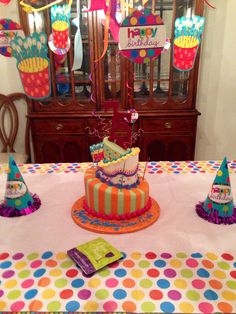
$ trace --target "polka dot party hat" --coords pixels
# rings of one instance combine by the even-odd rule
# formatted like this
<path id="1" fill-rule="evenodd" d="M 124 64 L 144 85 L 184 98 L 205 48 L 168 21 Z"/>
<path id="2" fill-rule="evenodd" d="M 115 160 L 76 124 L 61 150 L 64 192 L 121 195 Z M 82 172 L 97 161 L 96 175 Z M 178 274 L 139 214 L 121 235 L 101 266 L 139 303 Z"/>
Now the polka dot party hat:
<path id="1" fill-rule="evenodd" d="M 22 176 L 12 156 L 9 156 L 9 170 L 7 178 L 6 188 L 5 195 L 5 200 L 0 205 L 0 215 L 6 217 L 15 217 L 29 214 L 35 211 L 40 207 L 41 203 L 40 199 L 36 194 L 32 195 L 28 190 L 27 185 L 26 185 Z"/>
<path id="2" fill-rule="evenodd" d="M 226 157 L 225 157 L 218 171 L 212 186 L 211 190 L 206 199 L 204 203 L 200 203 L 196 205 L 196 210 L 198 215 L 204 219 L 212 223 L 219 224 L 231 224 L 236 223 L 236 207 L 234 206 L 233 197 L 231 193 L 231 189 L 229 173 L 228 168 L 227 161 Z"/>

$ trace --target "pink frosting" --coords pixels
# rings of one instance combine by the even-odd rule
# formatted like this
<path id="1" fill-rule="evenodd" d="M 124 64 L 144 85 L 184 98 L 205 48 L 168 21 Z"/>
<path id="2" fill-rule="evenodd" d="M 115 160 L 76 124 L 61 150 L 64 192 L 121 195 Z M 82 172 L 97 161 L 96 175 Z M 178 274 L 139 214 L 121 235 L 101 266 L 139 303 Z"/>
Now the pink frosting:
<path id="1" fill-rule="evenodd" d="M 100 218 L 107 220 L 122 220 L 129 219 L 140 216 L 141 215 L 150 209 L 152 204 L 151 199 L 152 198 L 149 198 L 147 203 L 146 204 L 143 208 L 131 213 L 124 214 L 120 215 L 113 214 L 107 215 L 102 213 L 96 212 L 93 209 L 89 208 L 86 201 L 84 201 L 84 206 L 83 206 L 87 213 L 95 217 Z"/>

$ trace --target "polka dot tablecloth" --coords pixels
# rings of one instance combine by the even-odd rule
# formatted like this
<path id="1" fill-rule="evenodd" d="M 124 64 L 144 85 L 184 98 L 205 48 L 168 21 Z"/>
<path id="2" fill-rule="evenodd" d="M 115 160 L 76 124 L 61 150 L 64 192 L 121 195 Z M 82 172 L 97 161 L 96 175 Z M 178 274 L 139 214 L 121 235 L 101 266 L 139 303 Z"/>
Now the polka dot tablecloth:
<path id="1" fill-rule="evenodd" d="M 198 253 L 187 254 L 183 252 L 172 254 L 165 252 L 158 254 L 154 252 L 147 252 L 143 255 L 139 252 L 134 252 L 126 256 L 121 260 L 110 265 L 90 277 L 85 277 L 64 252 L 55 253 L 47 251 L 40 254 L 36 252 L 26 254 L 19 252 L 11 255 L 6 252 L 0 253 L 0 311 L 44 311 L 55 312 L 60 311 L 77 312 L 139 312 L 150 313 L 154 312 L 173 313 L 211 313 L 215 312 L 236 313 L 236 262 L 235 257 L 226 252 L 219 255 L 209 252 L 204 254 Z"/>
<path id="2" fill-rule="evenodd" d="M 201 235 L 199 235 L 198 248 L 189 241 L 187 246 L 178 245 L 184 252 L 174 251 L 174 244 L 165 249 L 169 231 L 162 230 L 162 242 L 158 233 L 165 223 L 165 219 L 173 218 L 173 224 L 177 217 L 171 216 L 172 211 L 166 212 L 160 219 L 156 226 L 157 233 L 146 238 L 157 241 L 147 249 L 140 244 L 132 249 L 125 246 L 125 238 L 121 246 L 126 253 L 123 259 L 101 270 L 91 277 L 84 276 L 65 252 L 59 252 L 60 241 L 54 238 L 57 231 L 57 226 L 47 225 L 53 210 L 59 211 L 60 200 L 57 206 L 46 210 L 48 205 L 42 208 L 37 212 L 27 217 L 26 233 L 22 231 L 24 223 L 22 219 L 15 221 L 4 221 L 1 227 L 0 250 L 0 312 L 22 312 L 27 311 L 42 312 L 123 312 L 150 313 L 154 312 L 171 313 L 236 313 L 236 262 L 233 238 L 233 232 L 229 231 L 230 226 L 224 229 L 227 235 L 224 239 L 221 232 L 212 225 L 208 225 L 193 214 L 188 218 L 202 225 L 197 230 L 205 231 L 205 236 L 209 236 L 210 249 L 206 243 L 204 247 L 212 252 L 201 251 Z M 169 173 L 173 175 L 161 177 L 175 178 L 180 174 L 216 173 L 222 161 L 195 161 L 193 162 L 151 162 L 147 164 L 146 172 L 153 175 Z M 31 179 L 36 173 L 48 174 L 81 172 L 81 177 L 85 170 L 93 164 L 89 163 L 62 163 L 60 164 L 32 164 L 20 165 L 21 172 L 32 174 Z M 82 242 L 92 235 L 78 229 L 73 229 L 73 223 L 63 234 L 68 235 L 65 241 L 71 242 L 75 234 L 78 238 L 78 243 Z M 52 231 L 53 242 L 49 241 L 49 235 L 45 232 L 45 242 L 40 248 L 34 245 L 39 242 L 37 238 L 41 228 L 37 229 L 35 218 L 38 226 L 43 223 Z M 11 251 L 21 239 L 20 235 L 28 235 L 29 229 L 34 230 L 34 223 L 37 230 L 32 241 L 27 239 L 19 245 L 17 250 Z M 73 184 L 74 176 L 68 175 L 60 175 L 59 193 L 67 182 L 66 177 L 70 178 L 69 184 Z M 181 241 L 183 236 L 191 238 L 188 227 L 181 235 L 182 226 L 176 231 L 176 239 Z M 236 173 L 236 161 L 231 161 L 228 166 L 231 173 Z M 54 182 L 53 175 L 42 176 L 42 182 Z M 49 251 L 46 243 L 53 243 L 57 240 L 57 245 Z M 174 193 L 173 198 L 181 202 L 181 195 L 170 189 Z M 0 173 L 7 172 L 7 165 L 0 165 Z M 18 233 L 6 233 L 13 230 L 12 222 L 15 228 L 18 222 Z M 140 162 L 140 171 L 144 171 L 146 164 Z M 219 254 L 214 251 L 219 248 L 227 250 Z M 181 180 L 187 183 L 186 176 L 179 176 Z M 60 210 L 62 220 L 64 208 Z M 168 229 L 173 226 L 170 219 Z M 75 230 L 69 234 L 69 228 Z M 25 243 L 35 244 L 29 247 Z M 112 245 L 116 238 L 111 238 Z M 226 242 L 232 243 L 225 247 Z M 35 253 L 31 250 L 35 246 Z M 64 243 L 65 248 L 70 246 Z M 32 221 L 30 226 L 27 221 Z M 9 228 L 4 227 L 8 224 Z"/>
<path id="3" fill-rule="evenodd" d="M 219 168 L 222 161 L 215 161 L 194 161 L 158 162 L 149 162 L 147 165 L 147 173 L 151 174 L 172 173 L 176 174 L 185 173 L 193 173 L 191 174 L 200 173 L 215 173 Z M 22 173 L 58 173 L 62 172 L 66 173 L 71 172 L 85 172 L 86 169 L 92 165 L 92 163 L 51 163 L 49 164 L 24 164 L 19 165 L 19 168 Z M 236 160 L 229 162 L 228 166 L 230 173 L 236 173 Z M 7 164 L 0 164 L 0 173 L 7 172 L 8 167 Z M 144 170 L 146 163 L 144 162 L 139 162 L 140 170 Z"/>

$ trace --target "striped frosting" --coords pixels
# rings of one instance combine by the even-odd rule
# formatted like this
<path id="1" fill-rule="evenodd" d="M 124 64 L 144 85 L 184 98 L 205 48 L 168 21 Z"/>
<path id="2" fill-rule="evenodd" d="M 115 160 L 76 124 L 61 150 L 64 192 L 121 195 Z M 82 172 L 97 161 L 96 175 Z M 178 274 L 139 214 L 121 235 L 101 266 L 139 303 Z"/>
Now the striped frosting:
<path id="1" fill-rule="evenodd" d="M 84 179 L 85 181 L 85 190 L 86 200 L 88 207 L 98 213 L 109 215 L 113 214 L 116 215 L 122 215 L 132 213 L 145 207 L 148 201 L 149 197 L 149 185 L 145 180 L 140 183 L 136 188 L 129 189 L 120 189 L 112 186 L 108 186 L 107 184 L 100 181 L 96 176 L 96 168 L 91 168 L 86 171 Z"/>

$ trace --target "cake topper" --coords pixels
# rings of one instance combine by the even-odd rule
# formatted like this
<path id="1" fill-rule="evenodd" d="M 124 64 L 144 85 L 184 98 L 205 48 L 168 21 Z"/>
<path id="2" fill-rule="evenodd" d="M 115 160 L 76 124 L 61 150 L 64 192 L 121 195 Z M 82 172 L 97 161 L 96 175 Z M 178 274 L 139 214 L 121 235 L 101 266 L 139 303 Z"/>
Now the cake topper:
<path id="1" fill-rule="evenodd" d="M 132 141 L 132 132 L 130 127 L 125 121 L 125 119 L 129 121 L 131 121 L 132 113 L 130 112 L 119 112 L 118 109 L 119 102 L 116 100 L 112 100 L 108 101 L 105 101 L 104 104 L 105 111 L 106 111 L 110 108 L 114 109 L 113 110 L 112 122 L 111 131 L 109 138 L 110 141 L 114 142 L 120 146 L 126 149 L 127 147 L 131 145 Z M 121 134 L 120 136 L 119 132 L 123 132 L 122 136 Z M 124 140 L 125 137 L 125 142 Z"/>

